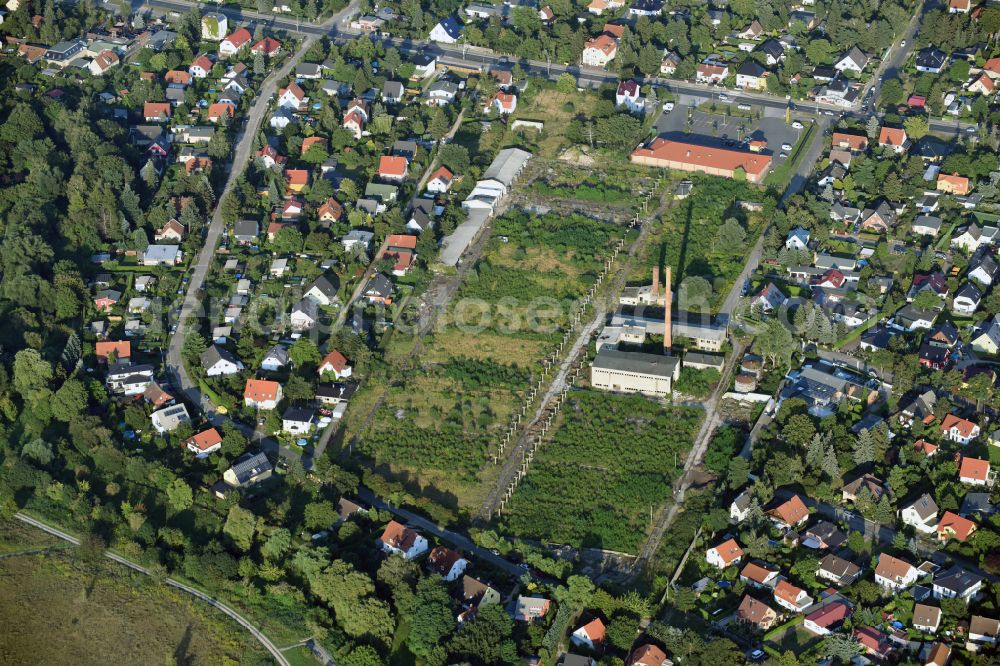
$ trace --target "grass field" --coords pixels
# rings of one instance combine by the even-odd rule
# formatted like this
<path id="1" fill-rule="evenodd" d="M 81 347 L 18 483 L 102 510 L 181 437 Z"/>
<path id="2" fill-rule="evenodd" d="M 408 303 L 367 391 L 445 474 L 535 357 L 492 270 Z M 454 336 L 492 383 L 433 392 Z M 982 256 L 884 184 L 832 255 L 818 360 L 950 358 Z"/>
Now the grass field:
<path id="1" fill-rule="evenodd" d="M 374 462 L 377 471 L 391 479 L 407 482 L 412 489 L 459 513 L 478 510 L 497 471 L 489 457 L 541 369 L 541 362 L 557 345 L 577 303 L 594 281 L 622 230 L 610 224 L 578 216 L 531 216 L 517 211 L 495 221 L 492 236 L 478 265 L 467 275 L 440 327 L 424 339 L 415 370 L 395 377 L 390 387 L 382 380 L 368 381 L 354 398 L 345 418 L 345 441 L 351 441 L 383 392 L 386 396 L 355 448 Z M 385 358 L 397 358 L 413 345 L 397 339 Z"/>
<path id="2" fill-rule="evenodd" d="M 248 633 L 223 615 L 173 589 L 153 583 L 150 579 L 107 561 L 87 565 L 75 557 L 75 550 L 56 555 L 13 557 L 0 560 L 0 617 L 6 618 L 0 637 L 0 663 L 45 664 L 151 663 L 204 664 L 236 663 L 267 664 L 271 659 Z M 13 533 L 4 526 L 4 539 Z"/>
<path id="3" fill-rule="evenodd" d="M 640 396 L 622 396 L 593 391 L 573 392 L 557 418 L 551 439 L 541 446 L 526 477 L 519 487 L 502 522 L 502 528 L 514 535 L 567 544 L 636 553 L 648 530 L 650 509 L 654 510 L 670 496 L 672 485 L 696 431 L 701 414 L 698 410 L 666 407 Z"/>

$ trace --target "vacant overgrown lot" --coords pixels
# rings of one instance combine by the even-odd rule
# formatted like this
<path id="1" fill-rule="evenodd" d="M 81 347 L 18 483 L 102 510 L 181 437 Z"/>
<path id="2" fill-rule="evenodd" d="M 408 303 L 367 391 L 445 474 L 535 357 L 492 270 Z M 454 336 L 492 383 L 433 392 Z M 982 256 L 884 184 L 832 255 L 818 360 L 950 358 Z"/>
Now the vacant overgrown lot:
<path id="1" fill-rule="evenodd" d="M 356 449 L 374 461 L 376 470 L 391 479 L 409 482 L 411 489 L 454 511 L 477 511 L 497 470 L 489 457 L 542 368 L 542 360 L 556 347 L 579 299 L 590 288 L 624 230 L 609 223 L 578 216 L 534 216 L 517 211 L 496 220 L 481 262 L 468 273 L 440 327 L 426 338 L 411 370 L 395 373 L 388 388 L 383 380 L 371 380 L 355 397 L 347 414 L 345 442 L 358 433 L 371 409 L 376 408 L 370 426 L 359 438 Z M 396 341 L 400 349 L 412 346 Z"/>
<path id="2" fill-rule="evenodd" d="M 592 391 L 578 391 L 570 394 L 554 425 L 554 435 L 540 447 L 527 475 L 514 496 L 502 526 L 513 535 L 578 546 L 597 547 L 634 553 L 642 542 L 649 525 L 649 513 L 667 499 L 702 415 L 698 410 L 668 407 L 639 396 L 621 396 Z"/>
<path id="3" fill-rule="evenodd" d="M 662 279 L 664 266 L 672 266 L 675 291 L 685 279 L 695 277 L 703 278 L 713 290 L 707 301 L 716 310 L 744 266 L 746 256 L 766 222 L 773 215 L 775 203 L 764 191 L 750 184 L 715 177 L 693 176 L 693 191 L 686 199 L 676 202 L 664 213 L 661 224 L 654 227 L 649 239 L 649 250 L 630 277 L 630 283 L 648 285 L 653 265 L 660 266 Z"/>
<path id="4" fill-rule="evenodd" d="M 0 663 L 13 664 L 184 663 L 231 663 L 266 664 L 271 662 L 251 636 L 218 611 L 111 562 L 83 563 L 75 549 L 48 556 L 33 555 L 0 559 L 0 617 L 4 617 L 4 627 L 0 634 Z"/>

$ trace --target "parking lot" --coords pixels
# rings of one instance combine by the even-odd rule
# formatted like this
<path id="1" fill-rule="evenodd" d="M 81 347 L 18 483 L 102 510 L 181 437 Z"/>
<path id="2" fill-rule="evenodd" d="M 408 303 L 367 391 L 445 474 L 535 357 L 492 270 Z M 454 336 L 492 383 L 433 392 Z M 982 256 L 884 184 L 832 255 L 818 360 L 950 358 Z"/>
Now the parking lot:
<path id="1" fill-rule="evenodd" d="M 783 145 L 794 146 L 805 129 L 795 129 L 791 124 L 786 124 L 784 114 L 773 115 L 774 109 L 751 105 L 751 112 L 765 115 L 760 118 L 727 117 L 720 114 L 697 111 L 693 105 L 704 103 L 704 99 L 692 98 L 676 102 L 672 111 L 662 113 L 655 124 L 658 136 L 676 140 L 690 140 L 705 144 L 733 147 L 750 140 L 763 139 L 767 141 L 767 152 L 773 155 L 776 164 L 780 164 L 790 151 L 781 149 Z"/>

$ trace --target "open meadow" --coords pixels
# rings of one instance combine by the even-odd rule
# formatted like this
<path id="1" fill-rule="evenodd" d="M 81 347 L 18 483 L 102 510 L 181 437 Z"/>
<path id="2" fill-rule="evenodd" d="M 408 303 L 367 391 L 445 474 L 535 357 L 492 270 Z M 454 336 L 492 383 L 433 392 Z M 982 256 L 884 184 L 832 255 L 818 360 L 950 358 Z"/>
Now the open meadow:
<path id="1" fill-rule="evenodd" d="M 0 617 L 4 617 L 4 627 L 0 634 L 0 664 L 66 664 L 131 663 L 220 664 L 224 663 L 259 664 L 271 663 L 263 648 L 245 631 L 221 613 L 175 590 L 109 561 L 84 562 L 76 549 L 66 549 L 47 555 L 26 555 L 0 559 Z M 8 551 L 16 546 L 27 547 L 29 543 L 12 543 L 10 538 L 26 534 L 20 526 L 4 522 L 0 534 Z M 35 545 L 49 545 L 48 536 Z"/>

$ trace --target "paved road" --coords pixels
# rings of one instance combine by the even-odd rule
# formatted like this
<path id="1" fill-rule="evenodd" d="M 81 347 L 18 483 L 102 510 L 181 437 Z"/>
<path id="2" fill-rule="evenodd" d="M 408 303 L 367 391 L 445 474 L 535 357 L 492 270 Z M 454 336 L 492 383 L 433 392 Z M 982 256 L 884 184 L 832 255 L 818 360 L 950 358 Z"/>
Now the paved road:
<path id="1" fill-rule="evenodd" d="M 176 331 L 170 338 L 167 353 L 167 368 L 173 379 L 175 389 L 180 389 L 193 404 L 199 405 L 206 414 L 214 413 L 215 409 L 207 397 L 203 396 L 188 374 L 181 357 L 184 340 L 194 320 L 207 316 L 206 305 L 203 301 L 202 289 L 220 240 L 227 226 L 222 214 L 222 203 L 234 188 L 237 180 L 247 166 L 251 158 L 254 139 L 269 108 L 271 98 L 275 93 L 278 81 L 287 77 L 296 64 L 315 41 L 315 36 L 309 36 L 303 42 L 298 51 L 264 81 L 240 131 L 224 189 L 217 199 L 217 205 L 208 228 L 204 244 L 195 263 L 186 295 L 182 304 Z"/>
<path id="2" fill-rule="evenodd" d="M 262 631 L 237 612 L 227 605 L 192 587 L 168 577 L 164 582 L 168 585 L 181 590 L 204 601 L 230 617 L 250 632 L 267 650 L 281 666 L 290 666 L 290 663 L 276 646 L 266 636 Z M 14 515 L 19 520 L 75 545 L 80 546 L 79 539 L 61 530 L 20 512 Z M 105 557 L 143 574 L 152 575 L 150 570 L 119 555 L 109 550 L 105 552 Z"/>

